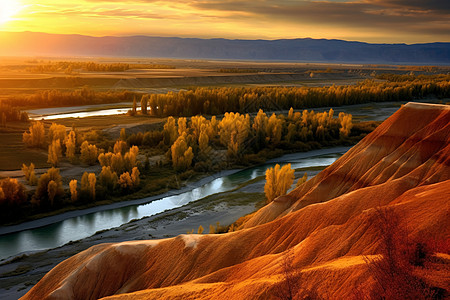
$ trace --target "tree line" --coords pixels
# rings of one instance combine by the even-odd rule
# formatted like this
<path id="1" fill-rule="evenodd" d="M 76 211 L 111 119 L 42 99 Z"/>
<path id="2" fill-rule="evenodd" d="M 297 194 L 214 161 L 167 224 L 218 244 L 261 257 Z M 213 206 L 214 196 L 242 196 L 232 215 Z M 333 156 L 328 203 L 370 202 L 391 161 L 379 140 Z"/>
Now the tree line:
<path id="1" fill-rule="evenodd" d="M 51 90 L 39 91 L 31 95 L 14 96 L 0 101 L 1 104 L 11 107 L 47 107 L 70 106 L 100 104 L 122 102 L 131 102 L 139 94 L 128 91 L 118 91 L 98 92 L 85 88 L 71 91 Z"/>
<path id="2" fill-rule="evenodd" d="M 47 73 L 64 72 L 67 74 L 71 74 L 75 70 L 79 70 L 91 72 L 123 72 L 132 69 L 175 69 L 175 66 L 160 64 L 140 64 L 118 63 L 98 63 L 90 61 L 88 62 L 60 61 L 56 62 L 49 62 L 45 64 L 41 64 L 28 67 L 26 70 L 27 72 L 36 73 Z"/>
<path id="3" fill-rule="evenodd" d="M 233 112 L 246 113 L 257 112 L 260 108 L 266 110 L 287 110 L 291 107 L 299 109 L 328 106 L 338 106 L 373 102 L 396 101 L 406 101 L 431 96 L 441 98 L 450 97 L 450 82 L 447 77 L 435 77 L 411 80 L 379 82 L 367 80 L 356 85 L 319 87 L 241 87 L 237 88 L 231 87 L 210 88 L 198 87 L 188 90 L 175 93 L 144 95 L 140 105 L 145 108 L 142 113 L 160 117 L 169 116 L 217 115 L 227 112 Z"/>
<path id="4" fill-rule="evenodd" d="M 40 91 L 32 95 L 12 96 L 0 102 L 13 107 L 43 107 L 44 102 L 46 107 L 98 104 L 136 101 L 136 97 L 141 101 L 142 113 L 162 117 L 172 116 L 217 115 L 231 112 L 248 113 L 257 112 L 260 108 L 266 110 L 287 110 L 291 107 L 299 109 L 328 106 L 337 106 L 373 102 L 396 101 L 407 101 L 432 96 L 439 98 L 445 98 L 450 97 L 450 75 L 407 75 L 383 74 L 377 78 L 387 81 L 366 80 L 355 85 L 316 87 L 244 87 L 236 88 L 230 87 L 210 88 L 200 87 L 164 94 L 143 94 L 127 91 L 96 92 L 87 88 L 71 91 L 64 91 L 54 90 Z"/>
<path id="5" fill-rule="evenodd" d="M 29 120 L 28 114 L 25 112 L 23 112 L 16 107 L 6 104 L 0 101 L 0 127 L 6 127 L 7 123 L 10 122 L 14 122 L 18 121 L 25 122 Z"/>

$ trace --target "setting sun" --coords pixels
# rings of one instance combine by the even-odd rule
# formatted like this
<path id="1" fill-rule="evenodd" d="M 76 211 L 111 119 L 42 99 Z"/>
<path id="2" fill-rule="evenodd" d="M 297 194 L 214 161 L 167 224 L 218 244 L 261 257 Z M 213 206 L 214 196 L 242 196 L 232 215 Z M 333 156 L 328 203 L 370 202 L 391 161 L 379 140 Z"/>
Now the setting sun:
<path id="1" fill-rule="evenodd" d="M 18 2 L 19 1 L 9 0 L 0 0 L 0 25 L 9 21 L 20 11 L 21 7 Z"/>

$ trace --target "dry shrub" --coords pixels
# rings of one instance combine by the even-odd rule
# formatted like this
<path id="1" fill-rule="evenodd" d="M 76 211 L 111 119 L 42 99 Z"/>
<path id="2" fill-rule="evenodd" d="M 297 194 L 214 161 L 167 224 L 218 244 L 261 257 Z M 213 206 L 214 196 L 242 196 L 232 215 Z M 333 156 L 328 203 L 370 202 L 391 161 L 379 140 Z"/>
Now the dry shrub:
<path id="1" fill-rule="evenodd" d="M 379 228 L 380 248 L 381 259 L 367 259 L 369 270 L 374 282 L 369 295 L 364 295 L 361 293 L 356 293 L 358 299 L 390 299 L 394 300 L 407 299 L 440 299 L 444 297 L 445 290 L 437 287 L 433 287 L 417 275 L 416 269 L 424 267 L 426 262 L 433 256 L 434 248 L 430 247 L 431 243 L 418 242 L 411 239 L 406 226 L 400 215 L 391 208 L 379 208 L 376 212 L 376 226 Z"/>

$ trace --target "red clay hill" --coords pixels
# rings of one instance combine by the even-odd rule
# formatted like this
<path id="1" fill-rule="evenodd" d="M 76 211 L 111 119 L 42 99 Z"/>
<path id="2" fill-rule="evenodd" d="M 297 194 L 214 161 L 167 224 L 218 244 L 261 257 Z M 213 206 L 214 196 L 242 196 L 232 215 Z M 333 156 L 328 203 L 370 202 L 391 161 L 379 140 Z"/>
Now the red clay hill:
<path id="1" fill-rule="evenodd" d="M 244 220 L 238 231 L 216 235 L 182 235 L 172 239 L 127 242 L 95 246 L 74 256 L 59 264 L 25 295 L 23 299 L 173 299 L 368 299 L 384 296 L 389 299 L 415 298 L 423 295 L 439 299 L 449 297 L 450 283 L 450 257 L 449 253 L 450 225 L 450 106 L 408 103 L 337 161 L 314 178 L 285 196 L 280 197 Z"/>

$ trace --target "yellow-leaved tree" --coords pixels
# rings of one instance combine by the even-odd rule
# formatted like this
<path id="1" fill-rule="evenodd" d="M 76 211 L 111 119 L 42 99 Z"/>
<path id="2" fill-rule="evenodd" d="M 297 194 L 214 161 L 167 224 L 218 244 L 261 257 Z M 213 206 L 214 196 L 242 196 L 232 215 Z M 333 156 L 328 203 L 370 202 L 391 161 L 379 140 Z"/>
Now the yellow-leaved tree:
<path id="1" fill-rule="evenodd" d="M 71 197 L 71 201 L 74 202 L 78 201 L 77 200 L 78 195 L 77 194 L 77 181 L 78 180 L 74 179 L 70 181 L 69 185 Z"/>
<path id="2" fill-rule="evenodd" d="M 23 136 L 23 140 L 24 144 L 28 147 L 32 147 L 43 148 L 45 144 L 45 131 L 44 126 L 42 122 L 34 122 L 29 128 L 29 133 L 24 131 Z"/>
<path id="3" fill-rule="evenodd" d="M 57 140 L 52 140 L 51 143 L 48 148 L 48 158 L 47 162 L 51 164 L 51 165 L 55 167 L 58 165 L 59 161 L 59 159 L 62 155 L 61 144 L 59 139 L 55 139 Z"/>
<path id="4" fill-rule="evenodd" d="M 64 141 L 64 142 L 66 149 L 66 156 L 69 160 L 69 161 L 73 163 L 75 161 L 76 145 L 76 135 L 75 131 L 72 130 L 67 136 Z"/>
<path id="5" fill-rule="evenodd" d="M 66 127 L 63 125 L 61 125 L 54 123 L 53 122 L 49 129 L 48 133 L 49 143 L 50 143 L 53 141 L 58 140 L 61 142 L 63 142 L 65 140 L 66 136 Z"/>
<path id="6" fill-rule="evenodd" d="M 296 170 L 291 169 L 291 164 L 287 164 L 280 168 L 278 163 L 274 168 L 270 168 L 266 170 L 266 184 L 265 182 L 264 190 L 268 203 L 272 201 L 276 198 L 282 195 L 285 195 L 288 189 L 292 186 L 294 179 L 294 171 Z"/>
<path id="7" fill-rule="evenodd" d="M 249 134 L 250 130 L 250 118 L 248 114 L 244 116 L 238 113 L 225 113 L 224 117 L 219 124 L 219 135 L 222 145 L 227 146 L 228 154 L 231 157 L 237 157 L 241 153 L 243 145 Z"/>
<path id="8" fill-rule="evenodd" d="M 81 160 L 85 163 L 89 165 L 93 165 L 97 162 L 98 156 L 98 150 L 96 146 L 88 143 L 87 141 L 84 141 L 81 146 Z"/>
<path id="9" fill-rule="evenodd" d="M 340 114 L 339 112 L 339 118 L 341 127 L 339 130 L 340 136 L 342 137 L 346 137 L 349 135 L 353 125 L 352 120 L 352 115 L 341 112 Z"/>
<path id="10" fill-rule="evenodd" d="M 174 169 L 178 172 L 184 171 L 191 166 L 194 155 L 191 147 L 187 145 L 186 140 L 186 133 L 183 133 L 183 135 L 179 136 L 172 146 L 171 145 L 172 162 Z"/>
<path id="11" fill-rule="evenodd" d="M 172 145 L 177 138 L 178 136 L 178 131 L 175 119 L 172 117 L 168 117 L 166 124 L 165 123 L 163 131 L 164 139 L 164 143 L 169 146 Z"/>
<path id="12" fill-rule="evenodd" d="M 24 164 L 22 166 L 22 170 L 24 174 L 25 178 L 28 182 L 29 185 L 36 185 L 37 183 L 37 178 L 35 174 L 35 165 L 32 163 L 30 163 L 30 166 L 28 166 Z"/>

